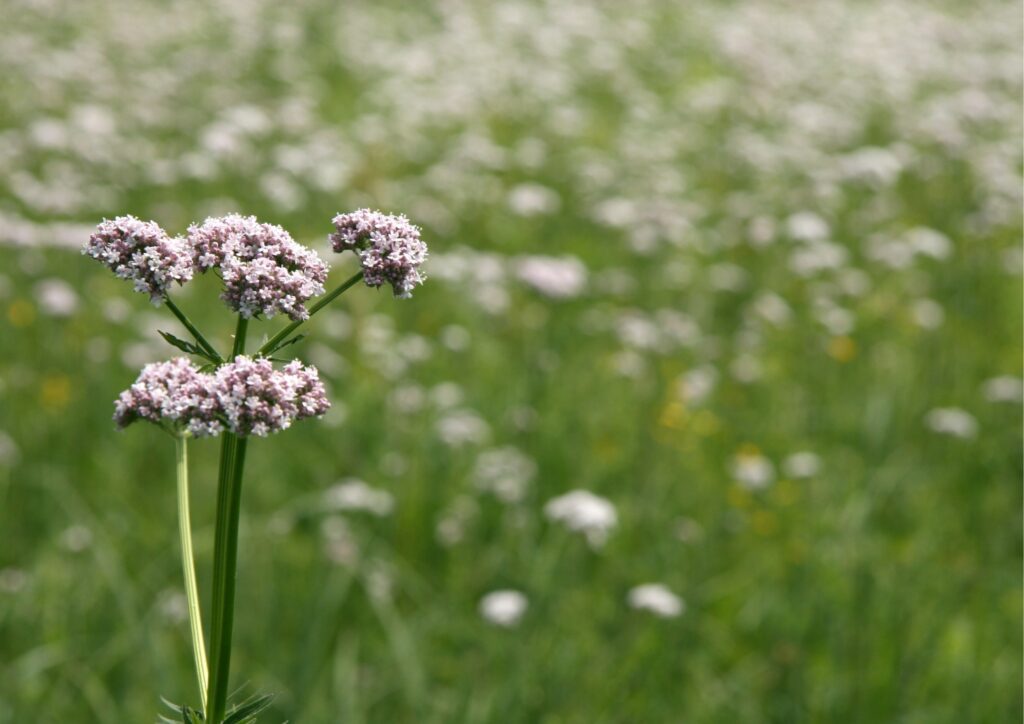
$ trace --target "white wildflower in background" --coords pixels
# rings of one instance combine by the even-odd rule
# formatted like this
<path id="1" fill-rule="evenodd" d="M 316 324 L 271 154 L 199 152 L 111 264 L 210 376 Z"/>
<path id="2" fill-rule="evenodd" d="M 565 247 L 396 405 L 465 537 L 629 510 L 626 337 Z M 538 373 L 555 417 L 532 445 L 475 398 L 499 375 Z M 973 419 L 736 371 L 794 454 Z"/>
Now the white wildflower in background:
<path id="1" fill-rule="evenodd" d="M 326 509 L 340 511 L 363 511 L 378 516 L 387 516 L 394 510 L 394 498 L 389 492 L 373 487 L 361 480 L 353 478 L 349 478 L 338 482 L 324 492 L 323 501 Z"/>
<path id="2" fill-rule="evenodd" d="M 188 602 L 185 593 L 177 589 L 173 589 L 169 588 L 162 591 L 157 595 L 156 609 L 164 620 L 172 624 L 178 624 L 185 621 L 188 615 Z"/>
<path id="3" fill-rule="evenodd" d="M 942 325 L 945 318 L 945 314 L 941 305 L 933 299 L 923 298 L 914 301 L 911 306 L 911 313 L 916 324 L 925 329 L 936 329 Z"/>
<path id="4" fill-rule="evenodd" d="M 680 399 L 688 405 L 699 405 L 708 399 L 715 387 L 719 376 L 717 370 L 709 364 L 689 370 L 677 380 L 676 387 Z"/>
<path id="5" fill-rule="evenodd" d="M 13 594 L 20 592 L 26 586 L 29 581 L 29 575 L 22 569 L 11 566 L 0 569 L 0 593 Z"/>
<path id="6" fill-rule="evenodd" d="M 809 478 L 814 476 L 819 472 L 821 465 L 821 459 L 817 454 L 807 451 L 800 451 L 787 456 L 783 462 L 783 469 L 787 476 L 794 478 Z"/>
<path id="7" fill-rule="evenodd" d="M 636 351 L 626 349 L 614 354 L 610 359 L 610 364 L 615 373 L 623 377 L 634 379 L 638 379 L 644 376 L 648 372 L 649 366 L 645 357 Z"/>
<path id="8" fill-rule="evenodd" d="M 712 289 L 725 292 L 735 292 L 740 291 L 746 287 L 748 279 L 748 273 L 742 268 L 732 263 L 720 263 L 711 266 L 705 272 Z"/>
<path id="9" fill-rule="evenodd" d="M 467 495 L 460 495 L 454 499 L 444 512 L 437 524 L 435 531 L 436 538 L 440 544 L 446 547 L 451 547 L 461 542 L 465 537 L 467 527 L 477 516 L 479 512 L 479 506 L 475 499 Z"/>
<path id="10" fill-rule="evenodd" d="M 743 487 L 753 490 L 763 489 L 770 485 L 775 479 L 775 471 L 774 466 L 768 458 L 756 451 L 742 451 L 734 457 L 730 467 L 733 478 Z"/>
<path id="11" fill-rule="evenodd" d="M 524 183 L 513 187 L 508 195 L 508 204 L 510 209 L 518 215 L 526 217 L 553 213 L 560 208 L 560 196 L 553 190 L 540 184 L 530 183 Z"/>
<path id="12" fill-rule="evenodd" d="M 504 627 L 513 627 L 519 622 L 528 609 L 528 599 L 523 593 L 513 590 L 498 590 L 487 594 L 480 600 L 479 607 L 480 615 L 487 621 L 493 624 Z"/>
<path id="13" fill-rule="evenodd" d="M 72 287 L 65 281 L 55 278 L 41 280 L 36 284 L 34 290 L 36 299 L 42 311 L 49 316 L 58 317 L 67 317 L 75 313 L 79 305 L 79 297 Z"/>
<path id="14" fill-rule="evenodd" d="M 432 388 L 430 392 L 430 397 L 433 404 L 442 409 L 449 409 L 460 405 L 463 401 L 465 396 L 462 387 L 456 383 L 448 381 L 439 383 Z"/>
<path id="15" fill-rule="evenodd" d="M 84 551 L 92 545 L 93 539 L 93 533 L 89 528 L 83 525 L 77 524 L 69 527 L 62 532 L 59 539 L 61 546 L 70 552 L 77 553 Z"/>
<path id="16" fill-rule="evenodd" d="M 473 472 L 473 478 L 476 486 L 479 490 L 490 493 L 505 503 L 518 503 L 524 498 L 527 487 L 536 473 L 536 463 L 515 447 L 507 446 L 482 452 L 478 457 Z"/>
<path id="17" fill-rule="evenodd" d="M 436 426 L 439 437 L 446 444 L 453 447 L 459 447 L 467 444 L 484 442 L 489 435 L 489 426 L 476 412 L 466 409 L 455 409 L 447 412 L 437 421 Z"/>
<path id="18" fill-rule="evenodd" d="M 940 232 L 926 227 L 917 227 L 907 231 L 904 235 L 904 239 L 914 253 L 938 260 L 945 260 L 952 254 L 953 246 L 949 238 Z"/>
<path id="19" fill-rule="evenodd" d="M 809 211 L 803 211 L 791 215 L 787 220 L 786 225 L 789 236 L 796 240 L 809 242 L 822 241 L 828 238 L 831 232 L 828 224 L 821 216 Z"/>
<path id="20" fill-rule="evenodd" d="M 551 500 L 545 505 L 544 512 L 549 520 L 562 523 L 571 531 L 583 533 L 591 547 L 597 548 L 605 543 L 610 533 L 616 526 L 618 521 L 616 509 L 610 501 L 585 490 L 574 490 Z"/>
<path id="21" fill-rule="evenodd" d="M 983 393 L 986 399 L 991 402 L 1004 402 L 1021 404 L 1024 393 L 1024 382 L 1019 378 L 1006 375 L 992 378 L 986 381 L 983 386 Z"/>
<path id="22" fill-rule="evenodd" d="M 516 273 L 520 280 L 544 296 L 556 299 L 566 299 L 578 296 L 583 292 L 587 281 L 587 268 L 579 258 L 570 256 L 558 257 L 536 256 L 525 256 L 518 261 Z"/>
<path id="23" fill-rule="evenodd" d="M 360 554 L 358 543 L 347 521 L 342 516 L 328 516 L 321 522 L 320 531 L 325 556 L 335 564 L 346 567 L 353 567 L 358 563 Z"/>
<path id="24" fill-rule="evenodd" d="M 468 348 L 472 338 L 470 332 L 464 327 L 452 324 L 442 328 L 440 337 L 442 345 L 451 351 L 456 352 L 462 351 Z"/>
<path id="25" fill-rule="evenodd" d="M 760 359 L 751 353 L 741 353 L 733 360 L 729 366 L 730 373 L 738 381 L 745 384 L 749 384 L 758 381 L 763 375 L 763 369 Z"/>
<path id="26" fill-rule="evenodd" d="M 823 271 L 842 268 L 848 261 L 849 253 L 846 248 L 833 242 L 823 241 L 814 241 L 806 244 L 792 253 L 789 262 L 790 269 L 799 276 L 809 277 Z"/>
<path id="27" fill-rule="evenodd" d="M 0 465 L 11 465 L 17 461 L 19 457 L 19 448 L 11 436 L 0 429 Z"/>
<path id="28" fill-rule="evenodd" d="M 935 432 L 963 439 L 968 439 L 976 437 L 978 430 L 978 424 L 975 418 L 968 412 L 959 408 L 949 407 L 951 408 L 936 408 L 927 413 L 925 420 L 927 427 Z"/>
<path id="29" fill-rule="evenodd" d="M 667 618 L 674 618 L 680 616 L 685 610 L 685 602 L 662 583 L 650 583 L 634 587 L 628 593 L 627 599 L 630 607 L 634 609 L 648 611 L 660 617 Z"/>
<path id="30" fill-rule="evenodd" d="M 792 314 L 792 310 L 790 306 L 782 297 L 772 292 L 765 292 L 756 299 L 753 304 L 753 308 L 756 314 L 767 322 L 776 326 L 782 326 L 786 324 L 791 320 Z"/>
<path id="31" fill-rule="evenodd" d="M 676 538 L 683 543 L 695 543 L 701 540 L 704 535 L 704 529 L 699 522 L 691 518 L 686 517 L 682 517 L 676 520 L 674 527 L 674 533 Z"/>

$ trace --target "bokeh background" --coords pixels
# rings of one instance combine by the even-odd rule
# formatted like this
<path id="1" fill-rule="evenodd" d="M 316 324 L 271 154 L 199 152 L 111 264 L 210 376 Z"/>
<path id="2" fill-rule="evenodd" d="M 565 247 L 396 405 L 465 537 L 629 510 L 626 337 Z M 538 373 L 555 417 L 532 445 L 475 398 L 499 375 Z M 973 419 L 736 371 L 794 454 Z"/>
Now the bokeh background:
<path id="1" fill-rule="evenodd" d="M 237 0 L 1 0 L 0 76 L 0 722 L 153 722 L 162 696 L 196 704 L 176 534 L 172 442 L 151 426 L 114 431 L 111 402 L 145 363 L 173 356 L 156 330 L 185 334 L 168 315 L 77 251 L 99 219 L 131 212 L 177 233 L 208 215 L 240 211 L 280 225 L 324 253 L 332 215 L 364 206 L 410 215 L 431 245 L 428 283 L 410 301 L 358 287 L 316 320 L 296 355 L 319 366 L 335 401 L 331 414 L 250 446 L 244 500 L 233 682 L 278 696 L 266 722 L 1008 722 L 1021 711 L 1021 8 L 1019 2 L 562 0 L 442 1 L 428 3 Z M 217 442 L 192 444 L 193 516 L 201 587 L 208 602 Z M 210 277 L 174 297 L 224 346 L 233 323 Z M 332 282 L 352 274 L 353 260 L 332 256 Z M 589 515 L 590 531 L 573 530 L 557 512 Z M 249 333 L 276 331 L 276 318 Z"/>

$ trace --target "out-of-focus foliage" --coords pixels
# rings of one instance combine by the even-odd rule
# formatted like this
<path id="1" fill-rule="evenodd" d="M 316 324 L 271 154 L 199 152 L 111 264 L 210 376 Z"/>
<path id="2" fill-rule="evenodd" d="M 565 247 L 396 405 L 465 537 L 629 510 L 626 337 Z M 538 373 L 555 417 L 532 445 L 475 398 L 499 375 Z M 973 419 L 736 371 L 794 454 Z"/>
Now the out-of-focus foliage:
<path id="1" fill-rule="evenodd" d="M 327 418 L 251 444 L 244 496 L 235 682 L 277 694 L 268 722 L 1006 722 L 1021 709 L 1021 7 L 1007 2 L 590 2 L 582 0 L 408 3 L 6 0 L 0 69 L 0 722 L 153 721 L 162 695 L 196 705 L 174 521 L 173 446 L 157 429 L 112 430 L 112 401 L 146 363 L 175 355 L 156 330 L 188 337 L 169 315 L 76 251 L 99 219 L 129 212 L 176 232 L 214 212 L 254 213 L 324 252 L 333 214 L 365 206 L 409 214 L 432 247 L 427 282 L 410 301 L 358 287 L 313 323 L 295 353 L 320 367 L 336 405 Z M 191 450 L 200 588 L 208 597 L 217 443 L 199 440 Z M 210 276 L 174 296 L 225 347 L 232 321 Z M 352 262 L 334 256 L 333 284 L 352 273 Z M 249 334 L 276 332 L 279 319 Z"/>

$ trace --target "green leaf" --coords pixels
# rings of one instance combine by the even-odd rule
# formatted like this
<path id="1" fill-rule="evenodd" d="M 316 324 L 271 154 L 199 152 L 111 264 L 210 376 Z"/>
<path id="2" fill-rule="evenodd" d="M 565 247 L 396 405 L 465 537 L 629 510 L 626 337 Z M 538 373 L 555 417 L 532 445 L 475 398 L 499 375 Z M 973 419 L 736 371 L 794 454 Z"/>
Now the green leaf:
<path id="1" fill-rule="evenodd" d="M 209 360 L 214 361 L 204 350 L 195 344 L 179 338 L 165 331 L 157 330 L 163 339 L 173 346 L 189 354 L 199 356 Z"/>
<path id="2" fill-rule="evenodd" d="M 270 357 L 268 356 L 278 351 L 283 348 L 297 343 L 306 337 L 306 334 L 299 334 L 294 337 L 283 341 L 266 351 L 265 356 Z"/>
<path id="3" fill-rule="evenodd" d="M 267 695 L 257 696 L 241 704 L 230 712 L 228 714 L 224 720 L 224 724 L 243 724 L 254 721 L 257 714 L 269 707 L 274 698 L 273 694 Z"/>
<path id="4" fill-rule="evenodd" d="M 158 715 L 161 724 L 203 724 L 205 717 L 201 712 L 185 705 L 179 705 L 172 702 L 161 696 L 163 704 L 181 716 L 179 719 L 170 719 L 162 715 Z"/>

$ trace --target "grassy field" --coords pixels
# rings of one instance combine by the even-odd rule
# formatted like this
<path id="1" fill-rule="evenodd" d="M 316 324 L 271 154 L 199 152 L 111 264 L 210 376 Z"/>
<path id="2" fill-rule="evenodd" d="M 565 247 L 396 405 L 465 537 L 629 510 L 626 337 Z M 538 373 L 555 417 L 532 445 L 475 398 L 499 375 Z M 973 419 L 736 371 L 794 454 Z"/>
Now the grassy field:
<path id="1" fill-rule="evenodd" d="M 146 363 L 176 355 L 155 333 L 181 327 L 77 250 L 100 219 L 130 212 L 177 233 L 208 215 L 237 211 L 281 224 L 332 262 L 334 284 L 356 268 L 326 248 L 332 214 L 366 206 L 409 215 L 432 248 L 427 283 L 409 300 L 357 287 L 316 320 L 295 354 L 320 368 L 335 406 L 327 416 L 250 445 L 244 494 L 233 683 L 278 695 L 265 721 L 574 724 L 670 722 L 1011 722 L 1021 715 L 1021 327 L 1021 7 L 1008 2 L 565 2 L 447 0 L 436 3 L 102 0 L 86 3 L 4 0 L 0 61 L 0 683 L 0 722 L 151 722 L 161 710 L 160 697 L 196 703 L 177 540 L 173 442 L 152 426 L 114 431 L 112 402 Z M 198 440 L 190 449 L 200 591 L 209 598 L 218 443 Z M 573 490 L 588 490 L 614 506 L 615 526 L 590 538 L 546 514 L 549 502 Z M 226 348 L 233 321 L 206 277 L 174 296 Z M 480 611 L 483 596 L 518 590 L 529 606 L 504 626 Z M 636 586 L 655 582 L 669 589 L 669 609 L 637 606 Z M 249 331 L 259 337 L 283 326 L 278 318 Z"/>

